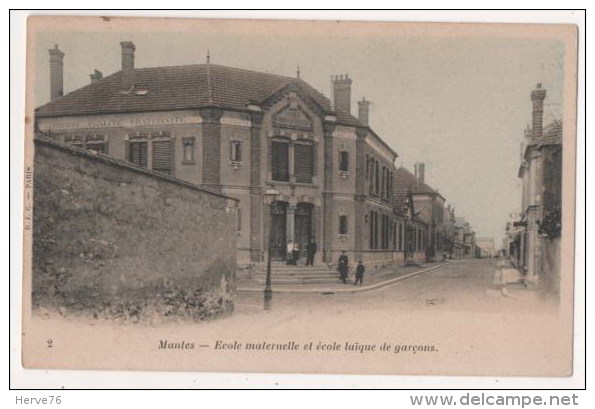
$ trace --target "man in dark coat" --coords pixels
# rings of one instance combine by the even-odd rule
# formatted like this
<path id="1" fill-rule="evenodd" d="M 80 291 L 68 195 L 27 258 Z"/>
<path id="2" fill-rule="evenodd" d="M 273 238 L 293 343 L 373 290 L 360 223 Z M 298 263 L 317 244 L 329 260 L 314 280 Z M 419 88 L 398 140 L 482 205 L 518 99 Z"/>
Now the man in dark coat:
<path id="1" fill-rule="evenodd" d="M 313 267 L 313 263 L 314 257 L 317 251 L 317 245 L 314 240 L 315 239 L 311 239 L 307 246 L 307 257 L 306 266 L 308 265 L 312 265 Z"/>
<path id="2" fill-rule="evenodd" d="M 348 265 L 349 261 L 345 251 L 342 251 L 342 253 L 339 258 L 338 265 L 338 270 L 340 274 L 340 278 L 343 283 L 346 284 L 346 282 L 348 271 Z"/>
<path id="3" fill-rule="evenodd" d="M 360 286 L 363 285 L 363 278 L 365 270 L 365 268 L 361 260 L 359 260 L 356 268 L 355 277 L 355 281 L 354 285 L 357 285 L 359 281 Z"/>

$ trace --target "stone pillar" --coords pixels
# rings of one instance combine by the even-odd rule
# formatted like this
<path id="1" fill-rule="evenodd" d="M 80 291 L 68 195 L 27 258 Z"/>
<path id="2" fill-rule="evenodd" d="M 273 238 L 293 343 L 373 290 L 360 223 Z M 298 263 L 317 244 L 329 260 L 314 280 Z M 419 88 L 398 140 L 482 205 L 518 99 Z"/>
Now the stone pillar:
<path id="1" fill-rule="evenodd" d="M 219 108 L 209 107 L 199 110 L 203 121 L 202 125 L 203 145 L 203 176 L 202 185 L 212 188 L 220 189 L 221 185 L 220 173 L 221 159 L 221 127 L 220 120 L 223 114 L 223 110 Z"/>
<path id="2" fill-rule="evenodd" d="M 334 211 L 333 200 L 334 152 L 333 145 L 333 134 L 335 127 L 335 123 L 330 121 L 323 122 L 324 134 L 324 181 L 323 200 L 324 218 L 323 223 L 324 227 L 322 247 L 323 251 L 323 261 L 330 263 L 333 261 L 331 252 L 333 241 L 333 227 L 332 229 Z"/>
<path id="3" fill-rule="evenodd" d="M 366 232 L 365 217 L 367 210 L 364 204 L 366 183 L 365 174 L 366 167 L 365 146 L 365 138 L 368 131 L 364 128 L 357 128 L 356 133 L 357 137 L 356 142 L 355 163 L 356 165 L 355 178 L 355 200 L 354 229 L 350 234 L 354 235 L 355 256 L 358 260 L 363 258 L 364 251 L 367 247 L 366 237 L 364 232 Z"/>
<path id="4" fill-rule="evenodd" d="M 296 204 L 292 201 L 287 208 L 286 227 L 286 238 L 287 242 L 290 240 L 295 241 L 295 216 Z"/>
<path id="5" fill-rule="evenodd" d="M 289 144 L 288 151 L 288 157 L 289 177 L 289 181 L 295 184 L 296 180 L 294 168 L 295 166 L 295 150 L 293 140 L 294 142 L 295 138 L 292 134 L 291 141 Z"/>
<path id="6" fill-rule="evenodd" d="M 261 178 L 262 173 L 261 168 L 261 152 L 262 146 L 261 141 L 262 135 L 262 124 L 264 115 L 262 111 L 251 112 L 250 158 L 251 185 L 250 190 L 250 231 L 251 237 L 250 242 L 251 262 L 257 262 L 264 261 L 261 259 L 266 244 L 263 240 L 263 225 L 262 221 L 266 214 L 262 214 L 267 211 L 266 206 L 263 205 L 262 183 Z"/>
<path id="7" fill-rule="evenodd" d="M 315 263 L 320 262 L 323 258 L 322 246 L 323 234 L 323 229 L 318 228 L 318 226 L 322 226 L 322 218 L 323 220 L 322 212 L 322 208 L 319 204 L 315 204 L 313 211 L 313 227 L 312 225 L 314 239 L 317 245 L 317 253 L 315 257 Z"/>

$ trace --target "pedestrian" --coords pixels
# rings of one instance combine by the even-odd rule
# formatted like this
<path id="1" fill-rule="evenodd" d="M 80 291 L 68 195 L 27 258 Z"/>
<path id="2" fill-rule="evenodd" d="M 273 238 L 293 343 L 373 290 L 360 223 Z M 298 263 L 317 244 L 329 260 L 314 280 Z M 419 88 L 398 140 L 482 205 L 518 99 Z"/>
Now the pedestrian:
<path id="1" fill-rule="evenodd" d="M 346 284 L 346 282 L 348 271 L 348 267 L 349 261 L 345 251 L 343 249 L 342 253 L 339 258 L 338 265 L 338 270 L 340 274 L 340 278 L 343 283 Z"/>
<path id="2" fill-rule="evenodd" d="M 300 246 L 298 242 L 294 242 L 292 254 L 293 256 L 293 265 L 297 265 L 300 255 Z"/>
<path id="3" fill-rule="evenodd" d="M 315 255 L 317 251 L 317 245 L 314 239 L 312 238 L 308 244 L 307 247 L 307 257 L 306 266 L 309 265 L 313 266 L 313 262 Z"/>
<path id="4" fill-rule="evenodd" d="M 293 250 L 294 246 L 292 240 L 289 240 L 287 246 L 287 251 L 286 264 L 290 265 L 293 264 Z"/>
<path id="5" fill-rule="evenodd" d="M 356 268 L 355 277 L 355 281 L 354 285 L 357 285 L 359 281 L 360 286 L 363 285 L 363 278 L 365 270 L 365 268 L 361 260 L 359 260 Z"/>

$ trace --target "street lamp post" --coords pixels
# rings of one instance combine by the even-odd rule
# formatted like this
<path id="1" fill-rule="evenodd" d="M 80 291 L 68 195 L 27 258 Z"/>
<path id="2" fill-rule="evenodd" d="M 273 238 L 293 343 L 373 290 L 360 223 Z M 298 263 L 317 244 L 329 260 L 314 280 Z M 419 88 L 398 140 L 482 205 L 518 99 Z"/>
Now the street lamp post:
<path id="1" fill-rule="evenodd" d="M 272 250 L 274 245 L 273 241 L 272 222 L 272 211 L 273 205 L 278 197 L 279 193 L 274 187 L 270 187 L 265 191 L 264 198 L 265 202 L 269 209 L 269 220 L 270 218 L 267 258 L 266 275 L 264 293 L 264 310 L 272 310 L 272 299 L 273 293 L 271 279 L 271 268 Z"/>

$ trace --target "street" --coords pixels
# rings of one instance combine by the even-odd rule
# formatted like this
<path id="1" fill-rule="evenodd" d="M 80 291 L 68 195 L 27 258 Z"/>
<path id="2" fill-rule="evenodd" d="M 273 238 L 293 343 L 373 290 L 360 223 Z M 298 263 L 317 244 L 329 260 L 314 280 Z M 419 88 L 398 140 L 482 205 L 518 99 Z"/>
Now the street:
<path id="1" fill-rule="evenodd" d="M 249 291 L 238 293 L 235 312 L 229 317 L 203 322 L 174 322 L 130 325 L 103 321 L 82 322 L 78 320 L 37 319 L 29 336 L 31 340 L 51 338 L 54 342 L 53 355 L 59 354 L 63 368 L 75 365 L 84 357 L 90 368 L 138 369 L 138 362 L 133 359 L 122 360 L 134 345 L 135 356 L 143 356 L 143 367 L 187 371 L 275 372 L 306 373 L 498 375 L 563 375 L 571 372 L 571 338 L 555 337 L 560 331 L 570 333 L 571 319 L 561 313 L 556 303 L 540 300 L 530 291 L 512 287 L 504 294 L 494 280 L 499 268 L 495 259 L 461 261 L 373 290 L 349 293 L 274 293 L 272 311 L 263 311 L 263 292 Z M 164 342 L 193 344 L 189 351 L 158 349 Z M 118 343 L 109 343 L 109 353 L 101 339 L 117 339 Z M 40 355 L 40 365 L 53 358 Z M 68 337 L 74 331 L 85 335 L 79 337 Z"/>
<path id="2" fill-rule="evenodd" d="M 359 311 L 365 309 L 395 311 L 410 309 L 426 308 L 451 310 L 494 311 L 515 310 L 521 306 L 526 310 L 555 308 L 555 303 L 547 301 L 543 303 L 538 301 L 534 293 L 523 289 L 520 284 L 510 287 L 511 296 L 504 296 L 498 284 L 493 281 L 498 268 L 496 259 L 471 259 L 457 261 L 445 267 L 415 276 L 375 290 L 346 294 L 330 291 L 322 293 L 318 292 L 306 293 L 274 293 L 273 303 L 275 311 L 288 309 L 294 311 L 315 309 L 319 313 L 325 310 L 330 313 L 339 311 L 343 308 L 352 308 L 356 306 Z M 262 308 L 262 292 L 238 292 L 235 314 L 245 314 L 258 313 Z"/>

